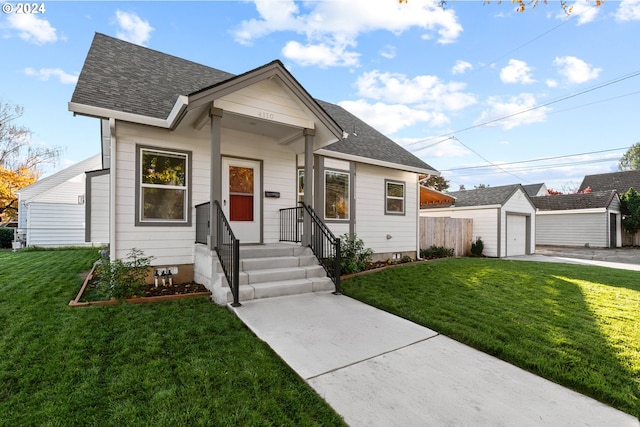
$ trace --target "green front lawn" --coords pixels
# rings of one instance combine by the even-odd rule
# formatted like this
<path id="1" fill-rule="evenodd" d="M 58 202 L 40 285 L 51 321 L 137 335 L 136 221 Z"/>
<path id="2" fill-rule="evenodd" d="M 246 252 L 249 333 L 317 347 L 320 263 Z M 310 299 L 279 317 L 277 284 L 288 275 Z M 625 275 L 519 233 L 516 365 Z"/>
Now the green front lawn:
<path id="1" fill-rule="evenodd" d="M 232 314 L 208 301 L 207 297 L 151 304 L 125 304 L 107 307 L 70 308 L 66 305 L 74 298 L 82 283 L 80 272 L 88 270 L 98 256 L 97 249 L 75 249 L 56 251 L 0 252 L 0 426 L 34 425 L 89 425 L 112 426 L 135 425 L 161 426 L 230 425 L 342 425 L 342 419 L 264 343 L 257 338 Z"/>
<path id="2" fill-rule="evenodd" d="M 408 319 L 556 382 L 569 387 L 636 416 L 640 416 L 640 272 L 576 265 L 470 258 L 457 258 L 399 267 L 342 281 L 344 293 L 364 302 Z"/>

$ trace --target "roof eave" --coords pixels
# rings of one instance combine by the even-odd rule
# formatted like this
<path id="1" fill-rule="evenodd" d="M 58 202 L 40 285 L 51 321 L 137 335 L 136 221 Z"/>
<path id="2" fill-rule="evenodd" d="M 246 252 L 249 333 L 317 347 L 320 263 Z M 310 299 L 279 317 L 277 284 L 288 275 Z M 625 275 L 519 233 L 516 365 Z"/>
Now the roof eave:
<path id="1" fill-rule="evenodd" d="M 91 117 L 102 118 L 112 118 L 123 121 L 163 128 L 174 130 L 182 118 L 185 114 L 187 109 L 189 100 L 187 96 L 179 95 L 171 111 L 166 119 L 155 118 L 138 114 L 119 111 L 106 108 L 71 102 L 68 103 L 68 109 L 75 114 Z"/>
<path id="2" fill-rule="evenodd" d="M 352 161 L 399 170 L 421 174 L 440 175 L 439 171 L 395 163 L 349 154 L 341 153 L 336 151 L 325 149 L 318 149 L 314 153 L 327 157 L 331 157 L 344 160 Z"/>

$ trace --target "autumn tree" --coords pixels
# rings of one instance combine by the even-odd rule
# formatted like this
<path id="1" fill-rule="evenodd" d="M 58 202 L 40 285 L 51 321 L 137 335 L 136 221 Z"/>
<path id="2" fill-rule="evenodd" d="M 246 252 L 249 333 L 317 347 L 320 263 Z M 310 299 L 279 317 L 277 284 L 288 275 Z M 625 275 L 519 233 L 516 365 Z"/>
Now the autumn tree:
<path id="1" fill-rule="evenodd" d="M 524 12 L 525 10 L 534 8 L 541 3 L 548 4 L 548 0 L 510 0 L 511 3 L 515 5 L 518 12 Z M 573 7 L 568 5 L 567 1 L 564 0 L 560 0 L 560 7 L 564 10 L 567 15 L 571 14 Z M 445 0 L 439 0 L 438 5 L 443 8 L 446 8 L 448 2 Z M 598 7 L 601 6 L 604 0 L 594 0 L 593 4 Z M 409 0 L 397 0 L 400 4 L 409 2 Z M 501 0 L 494 0 L 494 3 L 501 4 L 504 2 Z M 484 0 L 484 4 L 490 4 L 492 0 Z"/>
<path id="2" fill-rule="evenodd" d="M 0 101 L 0 219 L 4 221 L 17 219 L 18 210 L 16 192 L 22 188 L 35 182 L 40 175 L 40 168 L 43 164 L 55 161 L 61 152 L 61 148 L 49 148 L 42 146 L 35 146 L 31 144 L 31 133 L 28 128 L 14 123 L 23 115 L 24 109 L 20 106 L 16 106 Z"/>
<path id="3" fill-rule="evenodd" d="M 640 142 L 637 142 L 628 149 L 619 160 L 618 167 L 619 171 L 640 170 Z"/>
<path id="4" fill-rule="evenodd" d="M 442 176 L 432 175 L 420 175 L 419 178 L 420 184 L 426 187 L 434 189 L 438 191 L 442 191 L 443 192 L 449 189 L 450 182 Z"/>

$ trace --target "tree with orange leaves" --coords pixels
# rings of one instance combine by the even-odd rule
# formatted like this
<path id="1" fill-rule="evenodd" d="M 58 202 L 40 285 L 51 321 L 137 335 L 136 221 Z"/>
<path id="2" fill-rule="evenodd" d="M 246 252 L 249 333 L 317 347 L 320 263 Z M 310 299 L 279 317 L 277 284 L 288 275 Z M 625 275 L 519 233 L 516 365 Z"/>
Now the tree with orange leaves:
<path id="1" fill-rule="evenodd" d="M 22 107 L 16 106 L 0 101 L 0 221 L 16 220 L 18 211 L 16 191 L 31 184 L 37 180 L 40 174 L 39 168 L 42 164 L 55 161 L 58 157 L 62 149 L 56 147 L 52 148 L 31 145 L 31 133 L 26 127 L 15 124 L 15 120 L 21 117 L 24 111 Z"/>
<path id="2" fill-rule="evenodd" d="M 547 4 L 549 0 L 510 0 L 512 4 L 517 4 L 517 11 L 524 12 L 528 8 L 534 8 L 541 3 Z M 567 1 L 563 0 L 560 0 L 560 5 L 567 15 L 571 14 L 573 7 L 568 5 Z M 445 0 L 440 0 L 438 3 L 440 7 L 445 8 L 447 1 Z M 601 6 L 604 0 L 595 0 L 594 3 L 597 7 Z M 408 3 L 409 0 L 397 0 L 400 4 L 404 3 Z M 490 4 L 492 0 L 484 0 L 484 4 Z M 497 0 L 496 3 L 501 4 L 503 0 Z"/>

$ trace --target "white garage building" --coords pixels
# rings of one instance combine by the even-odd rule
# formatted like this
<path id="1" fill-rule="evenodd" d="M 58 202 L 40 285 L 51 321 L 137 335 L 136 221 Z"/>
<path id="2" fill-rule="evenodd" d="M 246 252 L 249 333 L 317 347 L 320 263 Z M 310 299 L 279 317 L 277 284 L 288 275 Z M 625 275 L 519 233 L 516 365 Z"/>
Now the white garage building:
<path id="1" fill-rule="evenodd" d="M 472 190 L 465 190 L 447 193 L 456 199 L 451 206 L 426 208 L 422 209 L 420 215 L 426 217 L 438 217 L 469 218 L 473 219 L 473 232 L 474 238 L 481 238 L 484 244 L 484 255 L 491 257 L 503 257 L 530 254 L 535 253 L 535 207 L 523 187 L 519 184 L 505 186 L 481 188 Z"/>

